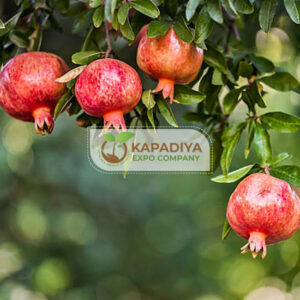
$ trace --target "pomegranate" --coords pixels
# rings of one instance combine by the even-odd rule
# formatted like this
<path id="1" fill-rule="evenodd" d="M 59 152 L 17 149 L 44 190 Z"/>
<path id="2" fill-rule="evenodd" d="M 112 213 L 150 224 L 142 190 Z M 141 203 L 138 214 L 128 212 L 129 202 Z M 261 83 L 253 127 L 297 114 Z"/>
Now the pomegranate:
<path id="1" fill-rule="evenodd" d="M 97 60 L 88 65 L 84 71 L 80 75 L 76 82 L 75 89 L 75 93 L 79 103 L 82 108 L 88 115 L 96 117 L 104 117 L 104 129 L 108 129 L 112 126 L 117 129 L 121 128 L 126 131 L 126 127 L 123 114 L 131 111 L 138 103 L 141 97 L 142 87 L 140 79 L 136 71 L 124 62 L 114 59 L 107 58 Z"/>
<path id="2" fill-rule="evenodd" d="M 243 254 L 251 250 L 254 259 L 260 253 L 264 259 L 267 253 L 266 245 L 271 244 L 288 239 L 296 232 L 300 225 L 300 201 L 297 195 L 290 185 L 284 181 L 263 173 L 257 173 L 249 176 L 239 183 L 229 200 L 227 211 L 227 216 L 229 223 L 234 231 L 249 242 L 245 246 L 241 248 Z"/>
<path id="3" fill-rule="evenodd" d="M 158 84 L 156 88 L 153 92 L 157 92 L 162 91 L 164 99 L 170 97 L 170 102 L 172 103 L 174 99 L 174 84 L 186 84 L 194 80 L 199 72 L 203 61 L 203 50 L 199 48 L 193 43 L 187 43 L 178 38 L 173 28 L 170 28 L 166 35 L 151 38 L 146 34 L 144 34 L 138 46 L 137 61 L 139 67 L 154 80 L 158 80 Z"/>
<path id="4" fill-rule="evenodd" d="M 10 116 L 23 121 L 35 122 L 35 131 L 45 136 L 45 132 L 51 133 L 54 127 L 53 112 L 58 101 L 66 89 L 65 85 L 60 83 L 56 83 L 55 79 L 63 75 L 68 69 L 66 63 L 59 57 L 53 54 L 42 52 L 27 52 L 19 55 L 11 59 L 4 67 L 0 74 L 0 103 L 3 108 Z"/>

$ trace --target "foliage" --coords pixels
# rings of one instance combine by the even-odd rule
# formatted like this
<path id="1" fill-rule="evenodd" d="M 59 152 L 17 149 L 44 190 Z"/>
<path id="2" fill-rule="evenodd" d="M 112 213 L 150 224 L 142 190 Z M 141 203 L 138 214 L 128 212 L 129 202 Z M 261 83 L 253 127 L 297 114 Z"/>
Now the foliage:
<path id="1" fill-rule="evenodd" d="M 165 34 L 172 26 L 180 39 L 185 42 L 193 42 L 205 50 L 203 66 L 197 79 L 188 86 L 175 86 L 175 99 L 181 104 L 198 106 L 196 110 L 183 114 L 183 121 L 201 124 L 221 147 L 215 147 L 215 157 L 219 157 L 215 164 L 215 170 L 220 164 L 223 174 L 212 180 L 218 182 L 234 182 L 254 171 L 263 171 L 283 179 L 292 184 L 300 187 L 300 175 L 299 168 L 295 166 L 277 166 L 287 155 L 273 156 L 269 131 L 273 130 L 285 133 L 295 133 L 300 127 L 300 119 L 296 116 L 281 112 L 257 113 L 266 107 L 264 97 L 267 93 L 267 87 L 283 92 L 293 92 L 300 93 L 299 81 L 286 71 L 278 67 L 267 58 L 254 55 L 244 42 L 239 27 L 251 20 L 265 32 L 269 32 L 275 18 L 287 13 L 293 23 L 300 24 L 300 8 L 298 0 L 283 0 L 285 10 L 279 9 L 278 0 L 211 0 L 207 1 L 201 0 L 134 0 L 130 1 L 110 0 L 32 0 L 15 0 L 18 10 L 10 19 L 0 21 L 0 63 L 4 64 L 7 60 L 17 54 L 19 50 L 38 51 L 41 45 L 44 30 L 49 27 L 62 31 L 63 27 L 58 18 L 69 18 L 73 20 L 72 33 L 84 36 L 80 51 L 72 54 L 72 63 L 84 66 L 99 58 L 117 56 L 111 45 L 111 37 L 126 39 L 129 47 L 134 44 L 137 34 L 144 25 L 149 24 L 147 31 L 148 36 L 153 37 Z M 173 112 L 173 107 L 163 100 L 160 94 L 154 94 L 149 90 L 144 90 L 141 102 L 126 119 L 128 124 L 134 122 L 147 128 L 154 128 L 159 125 L 161 117 L 172 126 L 177 127 L 178 123 Z M 68 90 L 58 103 L 55 113 L 55 118 L 66 109 L 69 115 L 78 115 L 77 120 L 79 125 L 85 127 L 94 124 L 100 125 L 102 121 L 88 116 L 82 112 L 74 94 L 74 84 L 79 73 L 77 68 L 67 80 Z M 229 170 L 235 150 L 245 132 L 247 136 L 247 142 L 245 148 L 245 160 L 247 160 L 251 149 L 255 149 L 257 160 L 233 172 Z M 244 104 L 248 108 L 240 123 L 234 124 L 230 117 L 237 107 Z M 198 85 L 198 90 L 191 88 Z"/>

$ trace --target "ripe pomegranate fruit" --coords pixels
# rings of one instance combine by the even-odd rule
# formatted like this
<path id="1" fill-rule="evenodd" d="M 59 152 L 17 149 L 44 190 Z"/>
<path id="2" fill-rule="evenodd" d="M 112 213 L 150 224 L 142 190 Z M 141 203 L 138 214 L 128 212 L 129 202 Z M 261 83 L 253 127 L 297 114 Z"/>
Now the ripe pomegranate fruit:
<path id="1" fill-rule="evenodd" d="M 58 101 L 65 91 L 66 88 L 64 84 L 56 83 L 55 79 L 63 75 L 68 69 L 66 63 L 59 57 L 53 54 L 42 52 L 27 52 L 19 55 L 11 59 L 4 67 L 0 74 L 0 103 L 3 108 L 10 116 L 23 121 L 35 122 L 35 131 L 43 135 L 47 132 L 51 133 L 54 127 L 53 112 Z"/>
<path id="2" fill-rule="evenodd" d="M 82 108 L 88 115 L 96 117 L 104 117 L 104 129 L 108 129 L 112 126 L 117 129 L 121 128 L 126 131 L 126 127 L 123 114 L 131 111 L 138 103 L 141 97 L 142 87 L 140 79 L 136 71 L 131 67 L 125 63 L 114 59 L 107 58 L 97 60 L 88 65 L 84 71 L 80 75 L 76 82 L 75 89 L 75 93 L 79 103 Z"/>
<path id="3" fill-rule="evenodd" d="M 267 253 L 266 245 L 271 244 L 288 239 L 296 232 L 300 225 L 300 201 L 297 195 L 290 185 L 284 181 L 263 173 L 257 173 L 249 176 L 239 183 L 229 200 L 227 211 L 227 216 L 229 223 L 234 231 L 249 242 L 245 246 L 241 248 L 243 254 L 251 250 L 254 259 L 260 253 L 264 259 Z"/>
<path id="4" fill-rule="evenodd" d="M 154 38 L 150 38 L 145 32 L 139 43 L 137 54 L 137 63 L 141 70 L 143 71 L 153 79 L 158 80 L 158 84 L 156 88 L 153 92 L 157 92 L 162 91 L 164 99 L 165 98 L 169 97 L 172 104 L 174 97 L 174 84 L 186 84 L 194 80 L 199 72 L 203 61 L 203 50 L 199 48 L 193 43 L 187 43 L 178 38 L 173 28 L 172 28 L 163 36 L 158 36 Z"/>

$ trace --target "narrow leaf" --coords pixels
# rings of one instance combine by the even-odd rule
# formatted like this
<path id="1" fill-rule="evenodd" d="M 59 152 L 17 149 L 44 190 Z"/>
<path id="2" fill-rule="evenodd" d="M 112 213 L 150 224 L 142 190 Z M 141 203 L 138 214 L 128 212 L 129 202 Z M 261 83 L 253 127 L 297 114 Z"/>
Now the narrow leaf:
<path id="1" fill-rule="evenodd" d="M 283 180 L 289 183 L 290 184 L 300 188 L 300 168 L 296 166 L 290 165 L 284 165 L 286 166 L 282 166 L 272 167 L 270 173 L 273 176 Z"/>
<path id="2" fill-rule="evenodd" d="M 227 238 L 230 233 L 232 228 L 231 227 L 228 221 L 227 216 L 226 218 L 223 226 L 222 235 L 222 240 L 225 240 Z"/>
<path id="3" fill-rule="evenodd" d="M 87 65 L 91 63 L 93 61 L 101 57 L 102 54 L 103 56 L 103 53 L 98 51 L 91 50 L 89 51 L 84 51 L 78 52 L 72 55 L 72 61 L 74 64 Z"/>
<path id="4" fill-rule="evenodd" d="M 213 22 L 208 13 L 206 7 L 204 7 L 198 15 L 197 20 L 195 31 L 195 43 L 198 44 L 206 40 L 210 34 L 213 28 Z"/>
<path id="5" fill-rule="evenodd" d="M 152 18 L 156 18 L 159 16 L 160 12 L 156 5 L 151 1 L 149 0 L 134 0 L 130 2 L 130 5 L 143 14 Z"/>
<path id="6" fill-rule="evenodd" d="M 209 0 L 207 3 L 207 7 L 209 15 L 212 19 L 218 23 L 222 24 L 223 22 L 223 16 L 221 6 L 221 4 L 219 0 Z"/>
<path id="7" fill-rule="evenodd" d="M 205 99 L 206 96 L 197 91 L 194 90 L 186 86 L 182 85 L 176 85 L 175 88 L 174 98 L 180 102 L 181 104 L 190 105 L 197 104 L 201 102 Z"/>
<path id="8" fill-rule="evenodd" d="M 287 11 L 290 17 L 295 23 L 300 24 L 300 0 L 284 0 L 284 4 Z"/>
<path id="9" fill-rule="evenodd" d="M 264 114 L 260 117 L 261 121 L 268 125 L 271 128 L 277 131 L 285 133 L 291 133 L 295 132 L 300 129 L 300 119 L 296 116 L 288 114 L 281 112 L 272 112 Z"/>
<path id="10" fill-rule="evenodd" d="M 154 107 L 156 103 L 154 97 L 154 96 L 151 90 L 145 90 L 142 95 L 142 101 L 147 108 L 148 109 L 150 109 Z"/>
<path id="11" fill-rule="evenodd" d="M 123 36 L 129 40 L 132 41 L 135 39 L 135 35 L 129 21 L 129 18 L 127 18 L 125 23 L 124 25 L 120 25 L 120 29 Z"/>
<path id="12" fill-rule="evenodd" d="M 186 15 L 187 21 L 190 21 L 194 15 L 198 6 L 200 5 L 201 0 L 189 0 L 186 7 Z"/>
<path id="13" fill-rule="evenodd" d="M 232 183 L 237 181 L 247 175 L 254 166 L 255 165 L 249 165 L 244 167 L 229 173 L 226 175 L 222 175 L 212 178 L 211 180 L 215 182 L 222 183 Z"/>
<path id="14" fill-rule="evenodd" d="M 257 155 L 259 159 L 262 164 L 267 164 L 271 162 L 272 160 L 272 150 L 270 142 L 270 137 L 266 129 L 259 123 L 257 123 L 256 126 L 254 139 L 254 143 Z"/>
<path id="15" fill-rule="evenodd" d="M 161 114 L 164 118 L 170 125 L 174 127 L 178 127 L 178 125 L 174 115 L 171 108 L 169 104 L 164 100 L 159 99 L 157 102 L 158 107 Z"/>
<path id="16" fill-rule="evenodd" d="M 81 66 L 71 70 L 62 76 L 56 79 L 55 82 L 60 83 L 64 83 L 68 82 L 72 80 L 78 76 L 84 71 L 87 66 L 86 65 L 82 65 L 84 66 Z"/>
<path id="17" fill-rule="evenodd" d="M 187 43 L 191 43 L 193 40 L 193 36 L 186 23 L 183 17 L 181 15 L 176 21 L 174 25 L 174 30 L 179 38 L 185 42 Z"/>
<path id="18" fill-rule="evenodd" d="M 104 20 L 104 6 L 100 6 L 102 7 L 97 8 L 94 13 L 93 16 L 93 23 L 96 28 L 99 28 L 102 24 Z"/>
<path id="19" fill-rule="evenodd" d="M 74 96 L 70 89 L 60 98 L 60 99 L 57 104 L 55 108 L 54 115 L 54 120 L 56 120 L 59 115 L 67 106 L 70 102 Z"/>
<path id="20" fill-rule="evenodd" d="M 118 19 L 119 24 L 124 25 L 126 21 L 128 15 L 129 9 L 130 11 L 130 6 L 128 2 L 126 2 L 123 4 L 122 5 L 118 11 L 117 17 Z"/>
<path id="21" fill-rule="evenodd" d="M 157 36 L 162 35 L 162 36 L 166 34 L 170 28 L 171 28 L 172 24 L 171 22 L 159 20 L 160 21 L 156 20 L 150 22 L 147 31 L 147 35 L 152 38 Z"/>
<path id="22" fill-rule="evenodd" d="M 264 83 L 274 89 L 280 91 L 284 92 L 293 90 L 299 88 L 299 83 L 290 73 L 286 72 L 278 72 L 270 76 L 261 78 L 260 81 Z"/>
<path id="23" fill-rule="evenodd" d="M 278 0 L 263 0 L 259 13 L 259 23 L 261 28 L 266 32 L 268 32 L 272 25 L 276 10 Z"/>

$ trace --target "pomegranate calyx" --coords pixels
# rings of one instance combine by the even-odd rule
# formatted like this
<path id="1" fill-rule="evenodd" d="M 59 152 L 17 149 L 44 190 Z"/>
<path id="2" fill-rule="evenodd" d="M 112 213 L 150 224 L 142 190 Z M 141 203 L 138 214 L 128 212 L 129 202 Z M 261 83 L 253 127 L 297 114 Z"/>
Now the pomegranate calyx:
<path id="1" fill-rule="evenodd" d="M 178 103 L 178 101 L 174 99 L 174 86 L 175 82 L 172 80 L 164 78 L 160 78 L 157 86 L 153 91 L 153 93 L 156 93 L 162 91 L 162 92 L 164 99 L 168 98 L 169 96 L 170 100 L 171 105 L 173 101 Z"/>
<path id="2" fill-rule="evenodd" d="M 122 129 L 120 130 L 125 131 L 127 130 L 122 111 L 118 110 L 119 111 L 114 111 L 107 113 L 103 115 L 104 119 L 104 126 L 103 130 L 101 134 L 108 130 L 112 127 L 116 129 L 117 130 Z"/>
<path id="3" fill-rule="evenodd" d="M 246 253 L 251 252 L 254 259 L 260 254 L 263 260 L 266 257 L 267 253 L 266 240 L 265 242 L 266 236 L 266 235 L 260 232 L 251 232 L 250 235 L 248 242 L 248 243 L 241 248 L 241 254 L 245 254 Z"/>
<path id="4" fill-rule="evenodd" d="M 51 133 L 54 127 L 54 121 L 51 113 L 49 108 L 45 107 L 44 107 L 34 110 L 33 115 L 33 116 L 35 123 L 35 130 L 37 134 L 40 134 L 44 136 L 46 132 L 49 134 Z"/>

